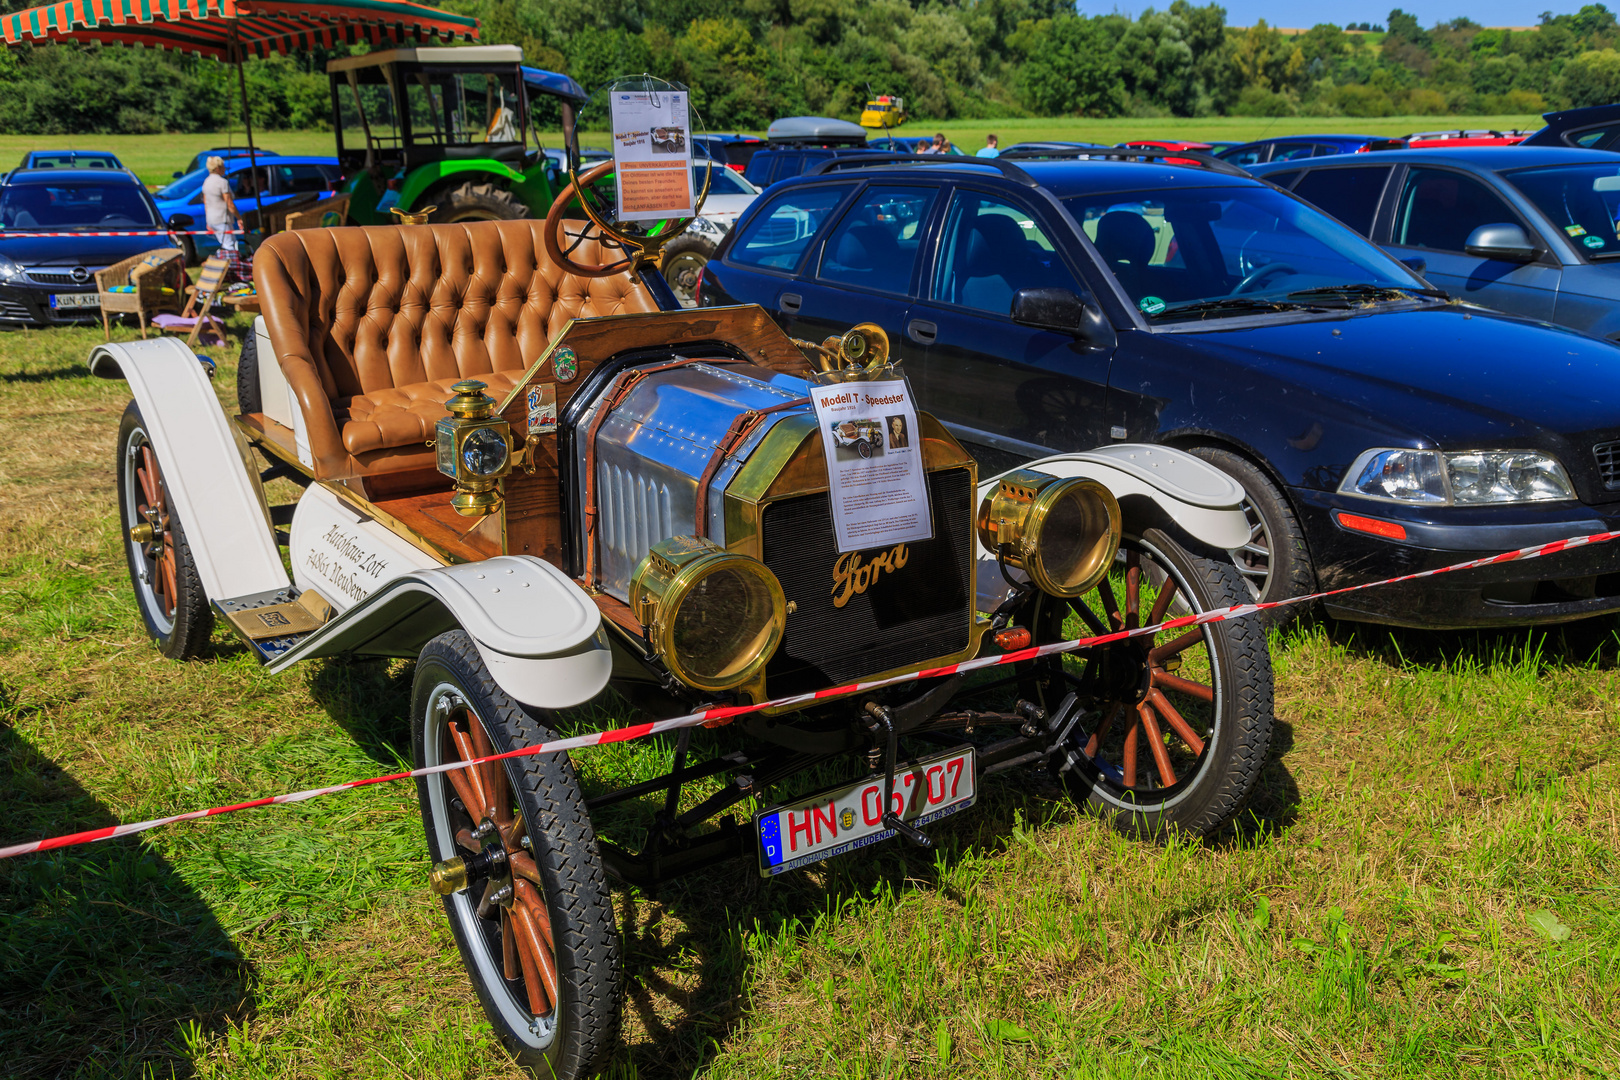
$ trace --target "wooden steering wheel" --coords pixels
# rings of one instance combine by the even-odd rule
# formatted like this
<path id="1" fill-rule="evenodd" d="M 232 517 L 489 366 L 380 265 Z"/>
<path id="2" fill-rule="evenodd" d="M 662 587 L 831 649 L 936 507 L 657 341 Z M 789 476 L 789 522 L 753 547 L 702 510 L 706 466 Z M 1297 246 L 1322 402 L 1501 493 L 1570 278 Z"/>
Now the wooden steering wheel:
<path id="1" fill-rule="evenodd" d="M 689 227 L 697 215 L 669 220 L 657 235 L 634 236 L 610 223 L 602 208 L 595 206 L 587 193 L 591 187 L 614 169 L 616 163 L 611 160 L 600 163 L 580 176 L 574 176 L 554 201 L 545 219 L 544 240 L 546 251 L 555 264 L 575 275 L 588 278 L 606 277 L 628 271 L 632 274 L 646 264 L 657 260 L 664 246 Z M 594 236 L 604 246 L 616 247 L 625 254 L 622 258 L 602 264 L 580 262 L 571 257 L 584 241 Z M 570 234 L 571 241 L 565 250 L 559 240 L 564 211 L 576 196 L 590 223 L 578 234 Z M 695 209 L 699 211 L 706 199 L 714 165 L 710 163 Z"/>

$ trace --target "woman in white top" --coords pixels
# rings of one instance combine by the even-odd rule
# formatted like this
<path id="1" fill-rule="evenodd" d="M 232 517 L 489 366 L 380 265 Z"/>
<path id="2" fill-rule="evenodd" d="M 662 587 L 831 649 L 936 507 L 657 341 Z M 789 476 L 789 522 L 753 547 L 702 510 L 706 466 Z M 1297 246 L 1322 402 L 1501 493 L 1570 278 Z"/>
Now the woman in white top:
<path id="1" fill-rule="evenodd" d="M 201 188 L 207 227 L 212 231 L 225 255 L 234 257 L 237 250 L 235 225 L 240 216 L 235 203 L 230 184 L 225 175 L 225 162 L 221 156 L 210 156 L 205 163 L 210 174 L 204 181 Z"/>

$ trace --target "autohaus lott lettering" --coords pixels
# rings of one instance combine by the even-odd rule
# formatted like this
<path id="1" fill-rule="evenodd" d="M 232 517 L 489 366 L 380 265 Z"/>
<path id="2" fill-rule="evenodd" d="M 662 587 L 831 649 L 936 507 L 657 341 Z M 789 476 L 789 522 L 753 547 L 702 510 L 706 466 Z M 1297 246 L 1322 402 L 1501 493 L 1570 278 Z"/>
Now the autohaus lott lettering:
<path id="1" fill-rule="evenodd" d="M 883 571 L 892 572 L 905 566 L 910 556 L 906 544 L 902 543 L 882 553 L 868 562 L 862 562 L 862 552 L 849 552 L 839 558 L 833 570 L 834 582 L 832 592 L 835 608 L 843 608 L 852 596 L 864 593 Z"/>
<path id="2" fill-rule="evenodd" d="M 306 555 L 306 567 L 324 579 L 350 599 L 357 602 L 366 598 L 370 592 L 370 588 L 389 566 L 386 554 L 367 551 L 356 543 L 357 537 L 341 531 L 339 526 L 333 525 L 321 538 L 321 542 L 332 548 L 332 554 L 313 548 Z"/>

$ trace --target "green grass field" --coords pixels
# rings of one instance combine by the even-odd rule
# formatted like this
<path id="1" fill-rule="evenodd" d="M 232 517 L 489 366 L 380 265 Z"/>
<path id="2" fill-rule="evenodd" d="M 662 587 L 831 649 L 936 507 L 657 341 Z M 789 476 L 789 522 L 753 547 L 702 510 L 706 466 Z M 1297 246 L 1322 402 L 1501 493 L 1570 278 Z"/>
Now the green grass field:
<path id="1" fill-rule="evenodd" d="M 1368 119 L 1291 117 L 1287 118 L 1121 119 L 1097 120 L 1061 118 L 976 121 L 919 122 L 897 130 L 898 135 L 921 136 L 941 131 L 969 153 L 982 146 L 986 132 L 999 134 L 1003 147 L 1017 141 L 1061 140 L 1115 143 L 1131 139 L 1170 139 L 1243 141 L 1287 134 L 1339 132 L 1394 136 L 1422 130 L 1477 128 L 1533 130 L 1543 125 L 1539 116 L 1427 116 Z M 0 135 L 0 168 L 19 159 L 30 149 L 103 149 L 116 153 L 148 185 L 162 185 L 195 154 L 210 147 L 245 145 L 242 132 L 155 136 L 101 135 L 53 136 Z M 336 151 L 332 134 L 324 132 L 261 132 L 256 136 L 256 144 L 283 154 L 331 155 Z M 581 138 L 584 145 L 607 145 L 607 132 L 584 132 Z"/>
<path id="2" fill-rule="evenodd" d="M 1038 774 L 992 778 L 977 809 L 934 826 L 935 854 L 890 843 L 767 883 L 741 864 L 693 876 L 652 897 L 621 888 L 615 895 L 626 969 L 623 1041 L 611 1077 L 1428 1078 L 1609 1076 L 1620 1053 L 1620 621 L 1608 618 L 1545 633 L 1433 634 L 1322 624 L 1274 636 L 1278 726 L 1262 787 L 1242 825 L 1204 844 L 1128 841 L 1081 814 Z M 478 1009 L 427 876 L 413 787 L 394 784 L 0 864 L 0 1074 L 23 1077 L 515 1077 Z M 112 451 L 126 386 L 89 377 L 84 361 L 99 333 L 63 329 L 0 333 L 0 843 L 236 801 L 399 769 L 407 760 L 410 663 L 315 663 L 272 678 L 222 631 L 205 661 L 171 664 L 149 645 L 134 607 L 117 531 Z M 632 744 L 575 756 L 586 788 L 656 767 L 668 746 Z M 632 718 L 613 706 L 563 718 L 577 732 Z M 234 348 L 221 348 L 218 388 L 232 398 Z"/>

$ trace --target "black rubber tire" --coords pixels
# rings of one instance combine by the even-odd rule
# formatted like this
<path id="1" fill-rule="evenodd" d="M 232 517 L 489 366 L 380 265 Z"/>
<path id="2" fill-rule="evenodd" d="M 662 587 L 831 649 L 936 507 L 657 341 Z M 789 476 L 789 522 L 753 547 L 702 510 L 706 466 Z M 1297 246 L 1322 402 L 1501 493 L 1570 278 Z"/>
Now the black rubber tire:
<path id="1" fill-rule="evenodd" d="M 1302 526 L 1289 503 L 1264 471 L 1247 458 L 1224 448 L 1200 446 L 1188 448 L 1190 452 L 1225 472 L 1238 482 L 1247 495 L 1245 510 L 1250 519 L 1251 535 L 1248 546 L 1230 552 L 1235 566 L 1247 585 L 1245 601 L 1273 601 L 1315 592 L 1316 578 Z M 1300 616 L 1309 605 L 1297 605 L 1257 616 L 1268 626 L 1282 625 Z M 1264 575 L 1255 573 L 1263 559 Z"/>
<path id="2" fill-rule="evenodd" d="M 209 643 L 214 624 L 214 615 L 199 579 L 179 516 L 170 505 L 164 543 L 173 547 L 175 556 L 176 602 L 172 618 L 162 610 L 150 577 L 158 572 L 148 548 L 129 539 L 129 529 L 145 520 L 137 513 L 137 462 L 141 446 L 150 444 L 138 405 L 133 401 L 126 407 L 118 431 L 115 469 L 118 485 L 121 537 L 137 606 L 147 631 L 166 658 L 187 661 L 201 656 Z M 166 497 L 167 489 L 160 472 L 158 482 Z"/>
<path id="3" fill-rule="evenodd" d="M 707 238 L 687 232 L 671 241 L 664 247 L 661 265 L 661 272 L 672 290 L 683 305 L 693 303 L 698 277 L 709 259 L 713 257 L 715 245 Z"/>
<path id="4" fill-rule="evenodd" d="M 507 1051 L 538 1077 L 573 1080 L 594 1075 L 617 1043 L 620 979 L 620 953 L 612 900 L 591 821 L 570 762 L 565 754 L 510 758 L 505 769 L 530 833 L 554 936 L 561 1003 L 552 1009 L 553 1025 L 550 1036 L 533 1034 L 512 1019 L 530 1016 L 525 995 L 501 977 L 499 950 L 484 937 L 469 938 L 477 923 L 470 889 L 444 898 L 445 911 L 480 1002 Z M 417 768 L 438 763 L 439 752 L 428 743 L 439 731 L 438 701 L 450 686 L 482 723 L 497 753 L 554 740 L 556 734 L 509 697 L 488 673 L 471 638 L 459 629 L 433 638 L 420 653 L 414 680 L 411 717 L 413 753 Z M 436 862 L 457 854 L 452 832 L 436 824 L 435 797 L 444 808 L 455 791 L 442 775 L 416 781 L 431 860 Z M 447 820 L 464 824 L 470 819 L 451 808 Z"/>
<path id="5" fill-rule="evenodd" d="M 469 221 L 522 219 L 534 216 L 530 208 L 511 192 L 498 186 L 491 180 L 468 180 L 462 184 L 423 196 L 419 201 L 419 205 L 437 205 L 430 222 L 434 224 Z"/>
<path id="6" fill-rule="evenodd" d="M 1068 755 L 1069 768 L 1061 773 L 1072 794 L 1092 812 L 1127 834 L 1142 837 L 1161 837 L 1174 833 L 1207 837 L 1233 818 L 1249 798 L 1267 761 L 1274 722 L 1272 673 L 1265 627 L 1252 616 L 1209 624 L 1202 628 L 1215 682 L 1215 700 L 1205 733 L 1206 745 L 1195 772 L 1180 775 L 1174 785 L 1160 789 L 1126 788 L 1078 750 Z M 1123 546 L 1149 556 L 1173 573 L 1196 613 L 1244 603 L 1247 589 L 1233 567 L 1215 553 L 1195 554 L 1161 531 L 1148 529 L 1140 539 L 1127 538 Z M 1084 743 L 1083 732 L 1075 737 L 1076 747 Z M 1186 614 L 1188 609 L 1172 607 L 1172 613 Z"/>
<path id="7" fill-rule="evenodd" d="M 243 341 L 238 360 L 236 379 L 237 399 L 241 414 L 259 413 L 263 411 L 262 396 L 258 370 L 257 335 L 254 329 L 250 326 Z"/>

